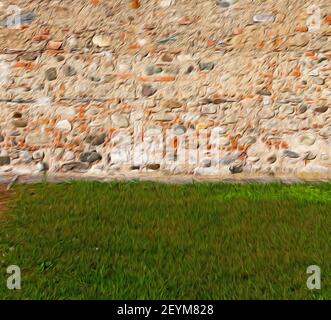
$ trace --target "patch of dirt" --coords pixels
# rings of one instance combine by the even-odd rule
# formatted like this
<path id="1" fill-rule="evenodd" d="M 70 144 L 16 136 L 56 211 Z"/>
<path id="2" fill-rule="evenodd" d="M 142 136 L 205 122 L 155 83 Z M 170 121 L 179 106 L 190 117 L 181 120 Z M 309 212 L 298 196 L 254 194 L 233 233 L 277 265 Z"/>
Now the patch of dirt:
<path id="1" fill-rule="evenodd" d="M 5 213 L 7 209 L 7 206 L 13 195 L 13 192 L 9 191 L 7 191 L 6 186 L 2 185 L 0 185 L 0 222 L 4 220 L 5 216 Z"/>

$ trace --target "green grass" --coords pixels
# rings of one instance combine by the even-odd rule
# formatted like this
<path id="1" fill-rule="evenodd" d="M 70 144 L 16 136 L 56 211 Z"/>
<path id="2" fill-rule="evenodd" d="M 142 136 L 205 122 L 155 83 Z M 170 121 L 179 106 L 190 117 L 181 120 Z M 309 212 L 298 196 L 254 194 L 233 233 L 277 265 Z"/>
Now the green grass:
<path id="1" fill-rule="evenodd" d="M 331 299 L 331 183 L 309 185 L 303 184 L 286 185 L 278 184 L 213 184 L 201 183 L 180 185 L 172 184 L 129 182 L 97 183 L 99 182 L 81 182 L 55 184 L 17 185 L 14 190 L 16 195 L 0 224 L 0 299 L 17 299 Z M 6 288 L 6 268 L 12 264 L 20 266 L 22 273 L 22 290 L 11 291 Z M 308 265 L 319 265 L 322 273 L 322 289 L 310 291 L 306 286 Z"/>

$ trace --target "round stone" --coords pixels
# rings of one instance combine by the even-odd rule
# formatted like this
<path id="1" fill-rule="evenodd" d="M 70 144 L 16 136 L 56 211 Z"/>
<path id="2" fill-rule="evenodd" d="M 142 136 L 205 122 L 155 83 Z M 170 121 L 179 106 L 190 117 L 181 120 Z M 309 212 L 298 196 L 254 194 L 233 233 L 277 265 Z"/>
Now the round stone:
<path id="1" fill-rule="evenodd" d="M 42 160 L 44 157 L 44 152 L 40 150 L 38 150 L 34 152 L 32 156 L 33 159 L 36 160 Z"/>
<path id="2" fill-rule="evenodd" d="M 37 171 L 41 172 L 45 172 L 49 170 L 49 167 L 47 163 L 43 162 L 38 162 L 40 163 L 37 163 L 36 167 Z"/>
<path id="3" fill-rule="evenodd" d="M 298 139 L 299 144 L 307 146 L 310 146 L 314 144 L 316 140 L 316 139 L 315 135 L 308 133 L 304 133 L 299 136 Z"/>
<path id="4" fill-rule="evenodd" d="M 144 85 L 142 88 L 142 95 L 145 97 L 149 97 L 155 94 L 157 90 L 158 89 L 156 89 L 149 85 Z"/>
<path id="5" fill-rule="evenodd" d="M 28 124 L 27 120 L 23 119 L 18 119 L 13 121 L 14 126 L 16 126 L 18 128 L 23 128 L 27 126 Z"/>
<path id="6" fill-rule="evenodd" d="M 53 67 L 48 69 L 47 69 L 45 73 L 45 78 L 49 81 L 53 81 L 57 79 L 57 69 Z"/>
<path id="7" fill-rule="evenodd" d="M 2 166 L 9 165 L 10 163 L 10 157 L 8 156 L 0 156 L 0 166 Z"/>
<path id="8" fill-rule="evenodd" d="M 118 113 L 116 113 L 111 116 L 111 120 L 114 127 L 119 128 L 127 128 L 129 126 L 129 122 L 126 116 L 123 115 Z"/>
<path id="9" fill-rule="evenodd" d="M 92 40 L 93 44 L 99 47 L 107 47 L 111 45 L 112 44 L 112 40 L 110 36 L 108 35 L 95 35 Z"/>
<path id="10" fill-rule="evenodd" d="M 182 135 L 186 133 L 186 128 L 184 126 L 180 125 L 176 126 L 172 129 L 172 130 L 175 135 Z"/>
<path id="11" fill-rule="evenodd" d="M 70 132 L 72 128 L 72 127 L 69 121 L 67 120 L 62 120 L 60 121 L 56 124 L 55 129 L 65 132 Z"/>
<path id="12" fill-rule="evenodd" d="M 313 79 L 314 83 L 318 85 L 324 85 L 325 84 L 325 80 L 323 78 L 317 77 Z"/>

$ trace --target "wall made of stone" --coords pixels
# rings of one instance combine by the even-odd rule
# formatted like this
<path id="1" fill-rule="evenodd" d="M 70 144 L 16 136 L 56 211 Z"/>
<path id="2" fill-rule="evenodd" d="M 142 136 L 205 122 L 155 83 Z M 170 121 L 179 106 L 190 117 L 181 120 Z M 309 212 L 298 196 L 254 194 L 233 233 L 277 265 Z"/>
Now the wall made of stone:
<path id="1" fill-rule="evenodd" d="M 138 1 L 74 0 L 69 1 L 19 0 L 15 2 L 2 0 L 0 4 L 0 174 L 31 175 L 46 171 L 50 174 L 71 174 L 109 176 L 118 174 L 126 176 L 150 173 L 162 176 L 184 175 L 253 177 L 267 175 L 331 177 L 331 3 L 327 0 L 261 0 L 142 0 Z"/>

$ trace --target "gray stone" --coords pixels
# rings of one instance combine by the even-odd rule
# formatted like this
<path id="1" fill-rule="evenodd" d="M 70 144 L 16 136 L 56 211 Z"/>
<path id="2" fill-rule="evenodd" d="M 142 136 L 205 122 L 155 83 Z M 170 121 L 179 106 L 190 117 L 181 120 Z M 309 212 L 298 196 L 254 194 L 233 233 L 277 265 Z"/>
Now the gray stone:
<path id="1" fill-rule="evenodd" d="M 10 157 L 8 156 L 0 156 L 0 166 L 9 165 L 10 163 Z"/>
<path id="2" fill-rule="evenodd" d="M 232 1 L 230 0 L 219 0 L 218 3 L 220 7 L 224 8 L 228 8 L 232 5 Z"/>
<path id="3" fill-rule="evenodd" d="M 179 74 L 180 70 L 180 67 L 172 65 L 170 66 L 168 66 L 164 68 L 165 73 L 175 75 Z"/>
<path id="4" fill-rule="evenodd" d="M 160 168 L 160 164 L 149 164 L 145 167 L 148 169 L 153 170 L 158 170 Z"/>
<path id="5" fill-rule="evenodd" d="M 72 127 L 69 121 L 67 120 L 62 120 L 60 121 L 56 124 L 55 129 L 65 132 L 70 132 L 72 129 Z"/>
<path id="6" fill-rule="evenodd" d="M 22 135 L 21 134 L 21 132 L 17 130 L 11 132 L 10 131 L 9 136 L 14 137 Z"/>
<path id="7" fill-rule="evenodd" d="M 69 65 L 65 65 L 63 69 L 64 73 L 66 77 L 71 77 L 76 75 L 77 73 L 74 67 L 73 67 Z"/>
<path id="8" fill-rule="evenodd" d="M 186 133 L 186 128 L 182 125 L 178 125 L 174 127 L 173 128 L 172 130 L 174 134 L 180 136 L 178 135 L 182 135 Z"/>
<path id="9" fill-rule="evenodd" d="M 155 67 L 154 65 L 150 65 L 146 67 L 145 70 L 145 74 L 150 76 L 154 74 L 160 73 L 162 72 L 162 68 L 158 67 Z"/>
<path id="10" fill-rule="evenodd" d="M 325 84 L 325 80 L 323 78 L 317 77 L 315 78 L 313 78 L 313 82 L 318 85 L 324 85 Z"/>
<path id="11" fill-rule="evenodd" d="M 212 164 L 211 159 L 203 159 L 201 162 L 201 167 L 202 167 L 206 168 L 211 167 L 211 162 Z"/>
<path id="12" fill-rule="evenodd" d="M 283 153 L 283 157 L 294 158 L 299 158 L 300 156 L 299 154 L 290 150 L 284 150 Z"/>
<path id="13" fill-rule="evenodd" d="M 114 127 L 119 128 L 127 128 L 129 126 L 129 122 L 126 116 L 123 115 L 118 113 L 116 113 L 111 116 L 111 120 Z"/>
<path id="14" fill-rule="evenodd" d="M 62 165 L 61 170 L 65 172 L 71 171 L 76 172 L 85 172 L 89 169 L 89 165 L 88 163 L 78 162 L 69 162 Z"/>
<path id="15" fill-rule="evenodd" d="M 44 157 L 44 152 L 40 150 L 36 150 L 38 151 L 33 152 L 32 157 L 34 160 L 42 160 Z"/>
<path id="16" fill-rule="evenodd" d="M 324 113 L 328 110 L 328 107 L 326 106 L 322 106 L 320 107 L 316 107 L 314 110 L 315 112 Z"/>
<path id="17" fill-rule="evenodd" d="M 104 143 L 107 135 L 105 134 L 107 133 L 103 133 L 101 134 L 95 135 L 91 135 L 86 138 L 86 142 L 91 144 L 92 145 L 96 146 L 100 145 Z"/>
<path id="18" fill-rule="evenodd" d="M 45 76 L 48 81 L 52 81 L 57 79 L 57 72 L 56 68 L 52 67 L 52 68 L 47 69 L 45 73 Z"/>
<path id="19" fill-rule="evenodd" d="M 83 152 L 79 157 L 79 161 L 84 162 L 92 163 L 96 161 L 98 161 L 102 159 L 102 157 L 99 153 L 95 152 Z"/>
<path id="20" fill-rule="evenodd" d="M 233 174 L 237 174 L 242 172 L 243 170 L 243 163 L 241 162 L 236 162 L 232 164 L 231 164 L 229 168 L 229 171 Z"/>
<path id="21" fill-rule="evenodd" d="M 307 110 L 307 106 L 305 104 L 301 104 L 298 109 L 298 112 L 301 114 L 305 113 Z"/>
<path id="22" fill-rule="evenodd" d="M 37 59 L 39 55 L 38 53 L 32 52 L 28 52 L 24 54 L 20 57 L 24 60 L 29 61 L 33 61 Z"/>
<path id="23" fill-rule="evenodd" d="M 63 159 L 66 161 L 72 161 L 75 157 L 75 156 L 74 152 L 70 151 L 68 151 L 64 154 Z"/>
<path id="24" fill-rule="evenodd" d="M 20 151 L 19 153 L 19 157 L 22 161 L 26 163 L 30 163 L 32 160 L 32 158 L 29 152 L 24 150 L 25 151 Z"/>
<path id="25" fill-rule="evenodd" d="M 210 71 L 214 69 L 214 63 L 210 62 L 200 62 L 199 64 L 199 68 L 201 71 L 206 70 L 206 71 Z"/>
<path id="26" fill-rule="evenodd" d="M 62 55 L 56 55 L 55 59 L 56 59 L 57 62 L 61 62 L 65 60 L 65 57 Z"/>
<path id="27" fill-rule="evenodd" d="M 263 14 L 258 14 L 253 16 L 253 20 L 254 22 L 263 23 L 274 22 L 275 18 L 272 14 L 262 13 Z"/>
<path id="28" fill-rule="evenodd" d="M 36 169 L 40 172 L 45 172 L 49 170 L 49 167 L 47 163 L 43 162 L 39 162 L 38 164 L 37 162 Z"/>
<path id="29" fill-rule="evenodd" d="M 149 85 L 143 85 L 142 90 L 142 94 L 143 96 L 148 97 L 153 96 L 157 91 L 158 90 Z"/>

